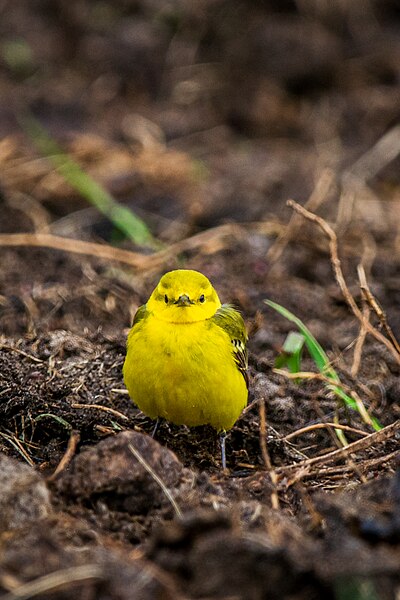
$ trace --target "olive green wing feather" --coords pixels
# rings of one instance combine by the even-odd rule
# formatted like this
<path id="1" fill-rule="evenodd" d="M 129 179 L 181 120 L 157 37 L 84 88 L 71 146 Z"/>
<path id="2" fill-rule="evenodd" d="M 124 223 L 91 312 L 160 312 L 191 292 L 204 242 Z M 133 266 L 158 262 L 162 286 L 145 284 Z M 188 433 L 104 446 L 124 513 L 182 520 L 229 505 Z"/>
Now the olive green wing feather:
<path id="1" fill-rule="evenodd" d="M 143 321 L 147 316 L 148 312 L 146 303 L 138 308 L 135 314 L 132 325 L 132 328 L 136 326 L 139 322 Z"/>
<path id="2" fill-rule="evenodd" d="M 133 337 L 137 334 L 149 313 L 148 313 L 146 305 L 141 305 L 137 310 L 134 316 L 133 322 L 127 338 L 127 347 L 128 351 L 132 341 Z M 126 360 L 125 363 L 126 366 Z"/>
<path id="3" fill-rule="evenodd" d="M 214 323 L 223 329 L 229 336 L 231 340 L 233 353 L 235 361 L 246 382 L 247 387 L 249 386 L 249 382 L 247 370 L 248 364 L 247 342 L 248 338 L 245 324 L 241 315 L 234 307 L 228 304 L 223 304 L 211 319 Z"/>

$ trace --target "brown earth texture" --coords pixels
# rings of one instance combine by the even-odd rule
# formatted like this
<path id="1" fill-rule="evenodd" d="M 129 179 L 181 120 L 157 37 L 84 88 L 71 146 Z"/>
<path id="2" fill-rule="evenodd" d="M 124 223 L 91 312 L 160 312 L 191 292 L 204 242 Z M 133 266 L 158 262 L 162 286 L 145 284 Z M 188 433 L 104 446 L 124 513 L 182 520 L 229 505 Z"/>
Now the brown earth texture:
<path id="1" fill-rule="evenodd" d="M 262 1 L 240 0 L 69 0 L 0 0 L 0 599 L 9 600 L 279 599 L 396 600 L 400 598 L 400 228 L 400 8 L 397 0 L 278 0 Z M 231 302 L 242 312 L 249 332 L 249 403 L 226 439 L 227 468 L 222 470 L 218 434 L 209 426 L 190 428 L 162 421 L 153 437 L 154 423 L 131 402 L 122 380 L 126 336 L 137 308 L 146 301 L 162 273 L 175 268 L 198 269 L 212 280 L 223 302 Z M 296 369 L 288 367 L 285 339 L 299 327 L 265 303 L 268 299 L 286 308 L 306 325 L 325 353 L 325 369 L 305 347 Z M 127 219 L 103 191 L 146 223 L 150 235 L 127 232 Z"/>

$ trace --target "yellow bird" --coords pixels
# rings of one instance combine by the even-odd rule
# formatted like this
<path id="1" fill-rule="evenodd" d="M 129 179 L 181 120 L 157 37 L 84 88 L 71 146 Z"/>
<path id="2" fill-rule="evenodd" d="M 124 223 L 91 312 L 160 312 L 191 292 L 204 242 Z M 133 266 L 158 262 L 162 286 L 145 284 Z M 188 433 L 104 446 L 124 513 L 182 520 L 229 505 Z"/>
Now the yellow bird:
<path id="1" fill-rule="evenodd" d="M 223 466 L 225 467 L 225 451 L 224 447 L 225 431 L 233 426 L 247 402 L 248 394 L 247 361 L 247 334 L 244 322 L 239 312 L 228 304 L 221 305 L 218 295 L 209 280 L 201 273 L 191 270 L 176 270 L 167 273 L 162 277 L 146 304 L 137 309 L 127 343 L 127 353 L 123 369 L 124 381 L 132 399 L 145 414 L 154 419 L 161 417 L 178 425 L 194 426 L 208 424 L 223 433 L 221 438 Z"/>

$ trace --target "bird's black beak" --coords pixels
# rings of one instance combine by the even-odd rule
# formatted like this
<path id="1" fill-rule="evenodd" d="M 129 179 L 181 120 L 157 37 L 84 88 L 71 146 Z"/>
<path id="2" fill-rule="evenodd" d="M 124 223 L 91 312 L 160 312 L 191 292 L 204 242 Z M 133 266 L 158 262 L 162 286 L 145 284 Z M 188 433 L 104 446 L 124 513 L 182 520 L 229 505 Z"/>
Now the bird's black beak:
<path id="1" fill-rule="evenodd" d="M 191 306 L 189 305 L 194 304 L 194 302 L 190 299 L 188 295 L 184 294 L 180 296 L 179 297 L 174 303 L 178 306 L 183 307 Z"/>

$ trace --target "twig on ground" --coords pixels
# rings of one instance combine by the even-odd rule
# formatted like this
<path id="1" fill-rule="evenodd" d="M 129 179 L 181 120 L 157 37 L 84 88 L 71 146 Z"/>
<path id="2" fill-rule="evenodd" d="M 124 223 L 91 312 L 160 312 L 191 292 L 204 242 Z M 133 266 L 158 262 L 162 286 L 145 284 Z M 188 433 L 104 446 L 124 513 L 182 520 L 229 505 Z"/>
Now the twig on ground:
<path id="1" fill-rule="evenodd" d="M 90 404 L 72 403 L 70 408 L 81 409 L 95 409 L 110 413 L 111 414 L 115 416 L 124 420 L 129 420 L 129 417 L 122 413 L 116 410 L 106 406 L 94 404 Z"/>
<path id="2" fill-rule="evenodd" d="M 282 232 L 268 250 L 266 255 L 266 259 L 274 263 L 279 259 L 286 247 L 294 237 L 301 224 L 301 218 L 298 214 L 293 213 L 288 223 Z M 313 191 L 304 206 L 311 210 L 316 210 L 325 200 L 331 188 L 334 181 L 334 173 L 329 169 L 324 169 L 315 186 Z"/>
<path id="3" fill-rule="evenodd" d="M 333 461 L 346 459 L 350 455 L 356 452 L 362 451 L 370 447 L 387 441 L 395 436 L 400 427 L 400 420 L 398 420 L 384 428 L 350 444 L 346 447 L 335 450 L 326 454 L 307 459 L 301 462 L 275 468 L 277 475 L 283 475 L 294 470 L 303 470 L 307 472 L 311 466 L 325 464 Z"/>
<path id="4" fill-rule="evenodd" d="M 3 349 L 11 351 L 21 355 L 37 363 L 43 363 L 44 361 L 13 346 L 1 343 L 1 338 L 0 340 L 0 350 L 4 350 Z"/>
<path id="5" fill-rule="evenodd" d="M 377 244 L 372 234 L 368 231 L 364 229 L 362 232 L 362 243 L 363 249 L 361 255 L 360 263 L 363 267 L 366 272 L 370 273 L 378 252 Z"/>
<path id="6" fill-rule="evenodd" d="M 290 380 L 303 379 L 315 379 L 327 383 L 331 384 L 333 383 L 337 384 L 337 382 L 326 376 L 321 373 L 307 371 L 289 372 L 284 369 L 274 368 L 273 371 L 275 373 L 283 376 Z M 341 382 L 339 387 L 343 387 L 345 389 L 349 390 L 349 388 L 343 384 Z"/>
<path id="7" fill-rule="evenodd" d="M 164 265 L 172 258 L 176 258 L 180 253 L 199 248 L 203 248 L 207 253 L 212 253 L 220 249 L 223 239 L 230 236 L 239 239 L 244 238 L 248 230 L 257 230 L 262 227 L 263 232 L 268 231 L 271 235 L 282 229 L 277 223 L 256 223 L 243 225 L 233 224 L 224 224 L 201 232 L 172 244 L 167 248 L 149 255 L 144 255 L 140 253 L 117 248 L 106 244 L 101 244 L 47 234 L 20 233 L 16 234 L 0 234 L 0 247 L 17 246 L 28 246 L 50 248 L 78 254 L 86 255 L 126 264 L 140 271 L 156 269 Z"/>
<path id="8" fill-rule="evenodd" d="M 95 430 L 104 435 L 114 435 L 119 431 L 114 427 L 110 427 L 97 424 L 93 427 L 95 427 Z M 122 430 L 122 428 L 119 429 Z"/>
<path id="9" fill-rule="evenodd" d="M 291 380 L 302 379 L 313 379 L 321 381 L 331 386 L 334 385 L 350 395 L 357 404 L 357 409 L 363 419 L 367 424 L 372 425 L 371 418 L 367 412 L 361 400 L 357 394 L 352 388 L 340 381 L 333 381 L 332 379 L 321 373 L 302 371 L 295 373 L 291 373 L 283 369 L 274 368 L 272 372 L 282 375 Z M 369 389 L 362 386 L 359 387 L 371 398 L 373 395 Z"/>
<path id="10" fill-rule="evenodd" d="M 393 345 L 392 341 L 388 339 L 365 319 L 363 315 L 350 292 L 342 272 L 340 260 L 338 254 L 338 246 L 336 234 L 330 225 L 321 217 L 310 212 L 293 200 L 289 200 L 288 205 L 292 207 L 295 211 L 304 216 L 306 219 L 318 224 L 319 226 L 328 237 L 332 264 L 337 282 L 347 302 L 355 315 L 365 328 L 373 337 L 386 346 L 398 363 L 400 364 L 400 354 Z"/>
<path id="11" fill-rule="evenodd" d="M 266 420 L 265 399 L 263 398 L 259 405 L 260 426 L 259 427 L 260 441 L 260 445 L 263 461 L 269 473 L 273 489 L 271 493 L 271 504 L 273 509 L 279 509 L 279 499 L 277 491 L 277 476 L 272 464 L 269 454 L 267 445 L 266 424 Z"/>
<path id="12" fill-rule="evenodd" d="M 349 426 L 337 424 L 338 423 L 323 422 L 325 423 L 317 423 L 304 427 L 293 432 L 289 434 L 282 438 L 284 441 L 288 441 L 294 438 L 303 434 L 308 433 L 315 430 L 328 428 L 338 429 L 345 431 L 351 432 L 366 437 L 371 434 L 366 432 Z"/>
<path id="13" fill-rule="evenodd" d="M 352 178 L 363 183 L 371 179 L 389 163 L 399 155 L 400 151 L 400 125 L 396 125 L 388 131 L 366 152 L 359 158 L 343 176 L 345 182 L 348 178 Z"/>
<path id="14" fill-rule="evenodd" d="M 364 472 L 370 469 L 392 460 L 398 458 L 399 454 L 398 449 L 388 454 L 371 459 L 367 459 L 358 461 L 357 464 L 359 470 Z M 339 465 L 332 467 L 324 467 L 322 472 L 319 468 L 318 472 L 324 475 L 339 474 L 349 472 L 354 470 L 350 465 L 347 464 L 343 465 Z M 312 472 L 311 475 L 315 475 L 315 472 Z"/>
<path id="15" fill-rule="evenodd" d="M 123 263 L 139 269 L 143 267 L 149 257 L 138 253 L 110 246 L 111 245 L 101 244 L 47 234 L 19 233 L 15 234 L 0 234 L 0 246 L 28 246 L 49 248 L 74 253 L 93 256 Z"/>
<path id="16" fill-rule="evenodd" d="M 52 481 L 68 466 L 72 459 L 75 454 L 77 446 L 80 440 L 80 433 L 76 431 L 72 431 L 68 443 L 66 451 L 52 475 L 48 477 L 48 481 Z"/>
<path id="17" fill-rule="evenodd" d="M 34 466 L 35 463 L 24 448 L 21 442 L 16 436 L 8 434 L 4 432 L 0 432 L 0 436 L 4 439 L 8 441 L 24 459 L 30 466 Z"/>
<path id="18" fill-rule="evenodd" d="M 104 566 L 97 564 L 87 564 L 85 565 L 70 567 L 53 572 L 21 585 L 1 597 L 1 600 L 26 600 L 68 586 L 72 586 L 87 581 L 96 580 L 100 580 L 104 578 Z"/>
<path id="19" fill-rule="evenodd" d="M 388 337 L 391 341 L 397 352 L 400 354 L 400 345 L 387 321 L 387 318 L 385 313 L 373 295 L 371 291 L 367 282 L 365 271 L 361 263 L 358 267 L 358 275 L 360 284 L 360 288 L 363 294 L 365 300 L 377 316 L 383 328 L 386 332 Z"/>
<path id="20" fill-rule="evenodd" d="M 6 201 L 9 206 L 23 212 L 31 221 L 35 231 L 42 231 L 43 233 L 47 233 L 50 220 L 49 212 L 44 207 L 42 203 L 26 193 L 16 191 L 12 193 L 9 193 Z"/>
<path id="21" fill-rule="evenodd" d="M 354 378 L 357 375 L 361 364 L 362 352 L 366 337 L 367 331 L 365 327 L 363 321 L 360 325 L 360 330 L 355 344 L 353 356 L 353 362 L 351 368 L 351 374 Z M 365 302 L 362 310 L 364 319 L 369 322 L 370 312 L 369 306 Z"/>

